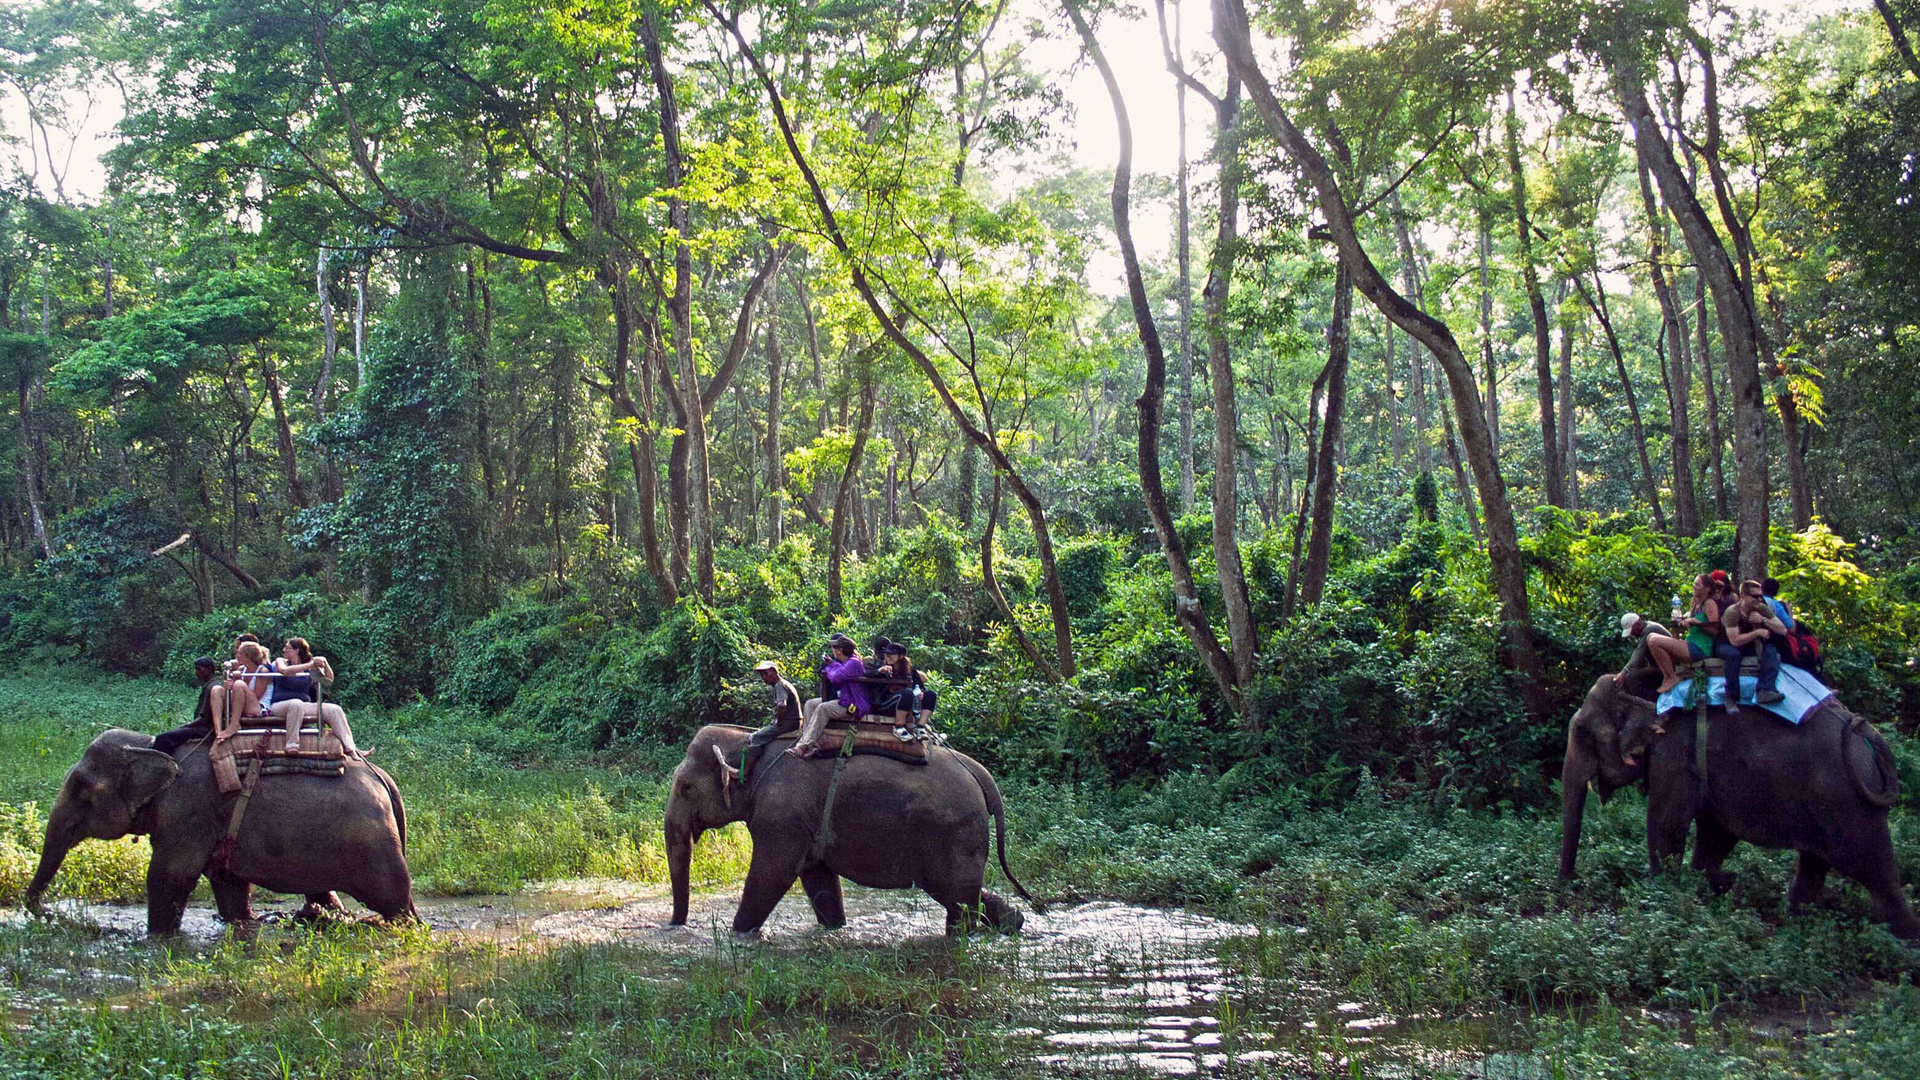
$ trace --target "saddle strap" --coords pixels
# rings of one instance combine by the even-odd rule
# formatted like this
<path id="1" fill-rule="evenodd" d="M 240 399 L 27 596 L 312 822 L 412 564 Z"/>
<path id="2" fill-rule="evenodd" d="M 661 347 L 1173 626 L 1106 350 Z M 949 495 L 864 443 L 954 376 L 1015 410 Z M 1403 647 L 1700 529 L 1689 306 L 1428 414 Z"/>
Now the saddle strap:
<path id="1" fill-rule="evenodd" d="M 251 760 L 245 779 L 231 815 L 226 832 L 217 846 L 215 862 L 222 870 L 231 873 L 233 856 L 237 845 L 237 837 L 242 827 L 246 811 L 260 775 L 263 762 L 258 756 Z"/>
<path id="2" fill-rule="evenodd" d="M 850 732 L 842 743 L 824 800 L 821 823 L 813 845 L 812 856 L 815 862 L 821 861 L 833 841 L 832 816 L 837 786 L 843 772 L 853 755 L 855 744 Z"/>
<path id="3" fill-rule="evenodd" d="M 1707 745 L 1709 723 L 1707 705 L 1707 695 L 1703 692 L 1696 695 L 1696 708 L 1694 740 L 1694 766 L 1704 795 L 1708 773 L 1707 762 L 1708 758 Z"/>

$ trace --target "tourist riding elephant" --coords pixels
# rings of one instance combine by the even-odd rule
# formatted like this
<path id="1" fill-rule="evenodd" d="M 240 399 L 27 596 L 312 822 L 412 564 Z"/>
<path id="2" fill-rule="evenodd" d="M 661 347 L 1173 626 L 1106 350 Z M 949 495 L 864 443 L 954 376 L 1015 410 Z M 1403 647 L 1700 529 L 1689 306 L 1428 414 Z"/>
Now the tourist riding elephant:
<path id="1" fill-rule="evenodd" d="M 673 776 L 664 827 L 673 897 L 673 924 L 684 925 L 688 918 L 690 854 L 701 833 L 738 821 L 746 822 L 753 841 L 750 867 L 732 926 L 736 933 L 756 932 L 798 877 L 822 926 L 837 927 L 845 923 L 840 878 L 871 887 L 897 889 L 918 886 L 945 907 L 947 933 L 972 928 L 980 911 L 996 929 L 1018 930 L 1024 916 L 983 885 L 991 822 L 997 829 L 1000 867 L 1018 894 L 1033 902 L 1007 866 L 1003 807 L 998 789 L 988 771 L 963 753 L 936 746 L 923 766 L 874 755 L 806 759 L 780 754 L 781 742 L 769 748 L 743 786 L 734 769 L 750 730 L 716 724 L 697 731 Z"/>
<path id="2" fill-rule="evenodd" d="M 208 755 L 199 743 L 184 746 L 172 757 L 153 749 L 154 737 L 117 727 L 98 736 L 69 771 L 50 813 L 40 861 L 25 896 L 34 912 L 70 849 L 82 839 L 114 839 L 131 834 L 150 836 L 152 855 L 147 876 L 149 933 L 168 934 L 179 931 L 185 904 L 202 874 L 210 880 L 219 915 L 229 923 L 253 919 L 249 900 L 254 885 L 279 893 L 304 894 L 323 904 L 331 889 L 345 892 L 385 918 L 416 917 L 405 853 L 405 811 L 390 776 L 366 762 L 348 762 L 344 776 L 278 775 L 259 778 L 227 866 L 215 857 L 239 795 L 219 792 Z"/>
<path id="3" fill-rule="evenodd" d="M 1887 814 L 1899 791 L 1890 752 L 1882 735 L 1833 701 L 1817 707 L 1797 726 L 1752 705 L 1731 713 L 1710 708 L 1703 784 L 1695 759 L 1695 714 L 1687 709 L 1660 716 L 1653 701 L 1632 694 L 1612 675 L 1599 678 L 1570 723 L 1563 772 L 1563 842 L 1560 878 L 1573 875 L 1587 787 L 1594 782 L 1604 802 L 1614 790 L 1645 778 L 1647 785 L 1647 838 L 1651 873 L 1684 851 L 1689 823 L 1698 827 L 1692 864 L 1720 891 L 1730 887 L 1733 877 L 1720 867 L 1738 841 L 1797 851 L 1798 861 L 1788 900 L 1793 908 L 1820 898 L 1829 869 L 1853 879 L 1868 889 L 1875 917 L 1902 938 L 1920 938 L 1920 922 L 1909 908 L 1898 877 Z"/>

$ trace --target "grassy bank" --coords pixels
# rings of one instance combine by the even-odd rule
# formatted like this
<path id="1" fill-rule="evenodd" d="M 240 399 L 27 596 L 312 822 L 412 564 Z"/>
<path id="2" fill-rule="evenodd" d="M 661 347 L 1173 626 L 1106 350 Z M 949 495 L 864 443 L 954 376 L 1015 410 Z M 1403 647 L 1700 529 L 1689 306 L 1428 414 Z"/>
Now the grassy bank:
<path id="1" fill-rule="evenodd" d="M 1792 856 L 1743 847 L 1729 865 L 1740 883 L 1724 897 L 1686 870 L 1645 881 L 1638 797 L 1590 806 L 1578 882 L 1556 885 L 1557 816 L 1473 813 L 1385 799 L 1369 789 L 1340 810 L 1311 810 L 1284 797 L 1233 800 L 1198 775 L 1137 794 L 1006 781 L 1016 871 L 1056 906 L 1097 897 L 1196 907 L 1257 928 L 1219 944 L 1221 1036 L 1259 1032 L 1278 1056 L 1233 1067 L 1248 1075 L 1357 1076 L 1403 1074 L 1409 1052 L 1345 1029 L 1332 1003 L 1351 1000 L 1390 1016 L 1432 1018 L 1433 1048 L 1420 1074 L 1574 1077 L 1910 1077 L 1920 1074 L 1920 956 L 1868 920 L 1864 894 L 1837 880 L 1826 907 L 1789 916 L 1784 903 Z M 66 922 L 0 922 L 0 978 L 10 989 L 15 1021 L 0 1041 L 0 1076 L 970 1076 L 1035 1074 L 1036 1037 L 1058 1019 L 1057 989 L 1017 942 L 788 942 L 762 947 L 664 945 L 643 933 L 627 944 L 583 946 L 510 936 L 270 928 L 252 942 L 152 944 Z M 447 717 L 418 708 L 355 718 L 410 802 L 413 867 L 425 893 L 507 892 L 533 880 L 587 875 L 656 882 L 663 874 L 657 828 L 669 753 L 517 761 L 493 748 L 484 717 Z M 167 684 L 77 681 L 54 674 L 0 680 L 0 888 L 12 903 L 37 851 L 36 816 L 87 739 L 110 722 L 157 731 L 185 712 L 191 693 Z M 66 895 L 137 898 L 146 852 L 141 844 L 88 842 L 70 859 L 58 886 Z M 730 892 L 742 872 L 747 843 L 738 835 L 701 843 L 703 880 Z M 1910 887 L 1920 864 L 1920 838 L 1905 809 L 1895 812 L 1897 850 Z M 1083 962 L 1126 985 L 1125 962 L 1092 953 Z M 180 702 L 174 714 L 127 715 L 129 701 Z"/>

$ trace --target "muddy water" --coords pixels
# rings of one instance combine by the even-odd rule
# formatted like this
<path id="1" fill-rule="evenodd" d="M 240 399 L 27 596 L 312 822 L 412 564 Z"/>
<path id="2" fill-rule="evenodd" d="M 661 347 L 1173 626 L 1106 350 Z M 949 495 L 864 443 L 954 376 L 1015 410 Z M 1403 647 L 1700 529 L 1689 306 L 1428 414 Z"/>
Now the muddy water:
<path id="1" fill-rule="evenodd" d="M 1011 1011 L 1005 1034 L 1031 1042 L 1033 1060 L 1066 1074 L 1143 1070 L 1164 1075 L 1345 1073 L 1359 1061 L 1370 1076 L 1420 1076 L 1435 1071 L 1518 1078 L 1534 1075 L 1526 1058 L 1486 1057 L 1489 1033 L 1474 1022 L 1392 1017 L 1317 987 L 1257 988 L 1220 962 L 1221 943 L 1290 929 L 1242 925 L 1180 910 L 1095 902 L 1029 915 L 1019 937 L 986 937 L 972 943 L 1033 990 Z M 421 914 L 438 931 L 515 940 L 627 944 L 676 952 L 739 948 L 730 928 L 736 892 L 696 894 L 687 927 L 670 927 L 671 899 L 662 887 L 603 880 L 574 880 L 540 885 L 517 895 L 420 899 Z M 943 940 L 944 910 L 922 894 L 847 887 L 845 927 L 824 931 L 797 890 L 779 904 L 753 947 L 799 951 L 823 948 L 888 948 Z M 54 909 L 129 939 L 144 930 L 144 907 L 66 903 Z M 183 931 L 190 939 L 213 940 L 224 929 L 206 905 L 189 907 Z"/>

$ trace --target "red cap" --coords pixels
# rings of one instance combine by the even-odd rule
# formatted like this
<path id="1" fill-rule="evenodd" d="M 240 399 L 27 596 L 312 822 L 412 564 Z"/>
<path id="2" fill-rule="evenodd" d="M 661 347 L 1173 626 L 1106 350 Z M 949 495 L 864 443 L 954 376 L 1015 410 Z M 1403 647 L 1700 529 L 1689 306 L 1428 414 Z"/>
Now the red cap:
<path id="1" fill-rule="evenodd" d="M 1730 584 L 1730 576 L 1725 570 L 1714 570 L 1709 575 L 1710 580 L 1723 585 Z"/>

